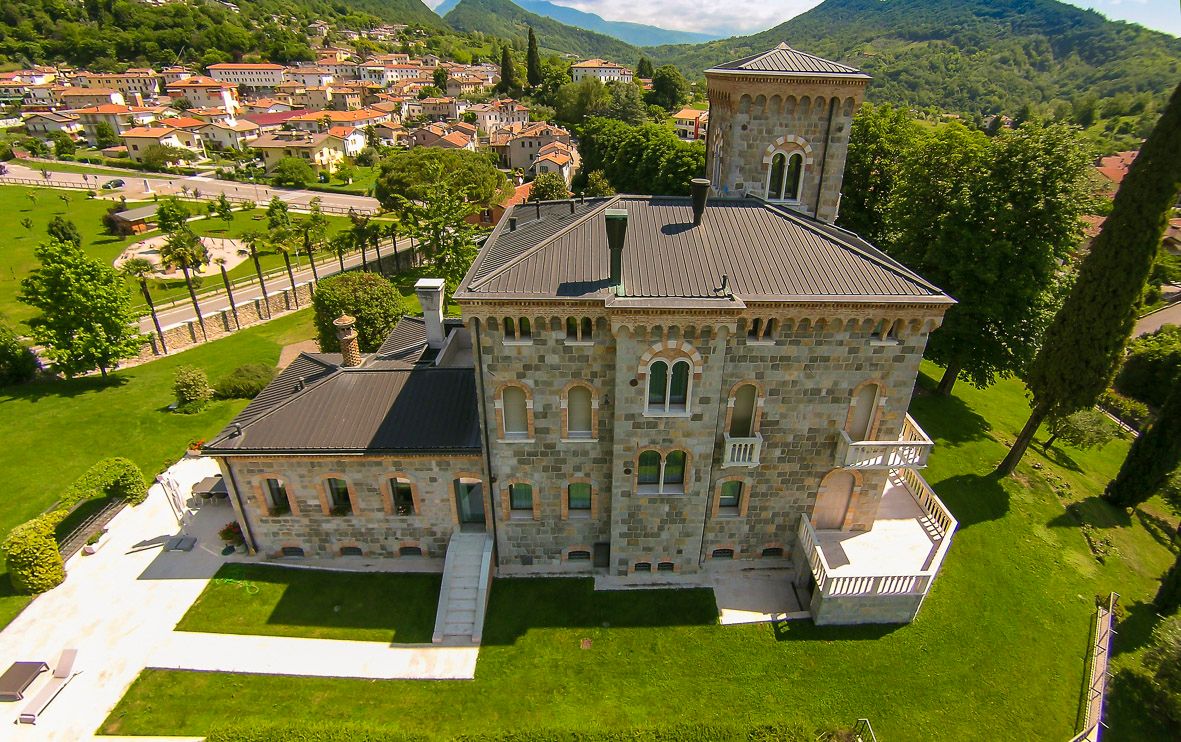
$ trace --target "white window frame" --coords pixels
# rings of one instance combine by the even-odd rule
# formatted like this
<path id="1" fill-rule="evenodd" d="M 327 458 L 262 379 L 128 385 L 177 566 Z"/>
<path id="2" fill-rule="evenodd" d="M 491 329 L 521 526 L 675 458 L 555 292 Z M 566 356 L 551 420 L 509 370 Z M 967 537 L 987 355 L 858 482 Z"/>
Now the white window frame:
<path id="1" fill-rule="evenodd" d="M 644 386 L 644 416 L 649 417 L 687 417 L 691 415 L 692 410 L 694 366 L 691 360 L 686 357 L 679 357 L 671 360 L 663 357 L 652 359 L 646 367 L 646 382 Z M 676 405 L 670 403 L 672 383 L 675 365 L 683 363 L 687 366 L 685 403 Z M 662 403 L 655 407 L 651 400 L 652 369 L 658 362 L 666 365 L 665 378 L 665 386 Z"/>
<path id="2" fill-rule="evenodd" d="M 801 203 L 804 186 L 804 172 L 807 160 L 803 150 L 797 148 L 792 150 L 777 149 L 773 152 L 765 181 L 764 193 L 767 200 L 774 203 L 797 205 Z M 792 157 L 800 156 L 800 169 L 796 187 L 796 198 L 785 198 L 787 179 Z M 780 198 L 771 198 L 771 178 L 774 171 L 774 158 L 781 155 L 784 157 L 784 164 L 783 179 L 780 184 Z"/>

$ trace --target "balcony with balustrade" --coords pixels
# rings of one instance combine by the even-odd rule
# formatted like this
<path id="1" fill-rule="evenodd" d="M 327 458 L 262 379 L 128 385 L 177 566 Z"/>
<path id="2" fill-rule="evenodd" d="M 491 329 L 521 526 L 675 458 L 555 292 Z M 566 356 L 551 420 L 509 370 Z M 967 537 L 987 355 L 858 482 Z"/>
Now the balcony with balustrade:
<path id="1" fill-rule="evenodd" d="M 835 462 L 841 468 L 870 469 L 922 468 L 926 466 L 929 454 L 934 444 L 928 436 L 911 416 L 907 414 L 898 441 L 854 441 L 845 430 L 840 431 L 837 444 Z"/>
<path id="2" fill-rule="evenodd" d="M 761 434 L 756 433 L 752 436 L 744 437 L 736 437 L 728 433 L 724 433 L 723 468 L 740 467 L 755 467 L 759 465 L 763 441 Z"/>
<path id="3" fill-rule="evenodd" d="M 958 523 L 926 481 L 914 469 L 902 468 L 890 472 L 873 528 L 867 531 L 819 530 L 814 528 L 808 515 L 801 516 L 798 532 L 797 586 L 811 588 L 810 609 L 816 624 L 905 623 L 913 620 L 939 571 Z"/>

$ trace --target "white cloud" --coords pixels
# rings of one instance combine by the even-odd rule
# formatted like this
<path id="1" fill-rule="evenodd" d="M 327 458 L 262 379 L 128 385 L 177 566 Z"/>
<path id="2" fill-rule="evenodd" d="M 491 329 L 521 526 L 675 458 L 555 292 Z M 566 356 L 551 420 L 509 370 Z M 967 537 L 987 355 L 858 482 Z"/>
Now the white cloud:
<path id="1" fill-rule="evenodd" d="M 559 4 L 598 14 L 607 20 L 628 21 L 647 24 L 669 29 L 704 32 L 720 35 L 746 34 L 766 30 L 819 4 L 820 0 L 779 0 L 775 2 L 751 3 L 745 2 L 716 3 L 699 0 L 651 0 L 641 3 L 630 0 L 550 0 Z"/>

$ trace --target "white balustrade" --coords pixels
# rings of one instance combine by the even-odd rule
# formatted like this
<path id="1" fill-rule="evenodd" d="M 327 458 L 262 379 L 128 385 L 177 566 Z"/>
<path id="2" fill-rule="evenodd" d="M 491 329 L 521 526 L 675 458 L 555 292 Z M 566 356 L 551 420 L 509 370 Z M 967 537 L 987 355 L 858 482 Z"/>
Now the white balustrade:
<path id="1" fill-rule="evenodd" d="M 756 433 L 753 437 L 733 437 L 728 432 L 724 436 L 724 448 L 723 467 L 752 467 L 759 466 L 763 439 L 761 435 Z"/>
<path id="2" fill-rule="evenodd" d="M 840 430 L 836 454 L 836 465 L 847 468 L 870 469 L 920 468 L 926 466 L 929 454 L 934 444 L 913 419 L 907 414 L 899 439 L 895 441 L 853 441 L 845 430 Z"/>

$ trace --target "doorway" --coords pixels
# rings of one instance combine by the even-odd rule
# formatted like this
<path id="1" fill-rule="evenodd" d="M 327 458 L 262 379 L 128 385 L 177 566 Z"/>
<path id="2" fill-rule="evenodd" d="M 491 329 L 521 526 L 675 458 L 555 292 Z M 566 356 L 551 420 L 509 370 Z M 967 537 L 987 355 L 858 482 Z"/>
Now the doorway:
<path id="1" fill-rule="evenodd" d="M 461 526 L 478 526 L 482 529 L 485 525 L 485 520 L 482 484 L 479 480 L 471 479 L 457 479 L 455 483 L 456 513 Z"/>
<path id="2" fill-rule="evenodd" d="M 830 530 L 839 529 L 843 527 L 851 499 L 855 482 L 853 475 L 845 471 L 836 471 L 831 473 L 822 480 L 818 493 L 812 519 L 813 527 L 818 530 Z"/>

